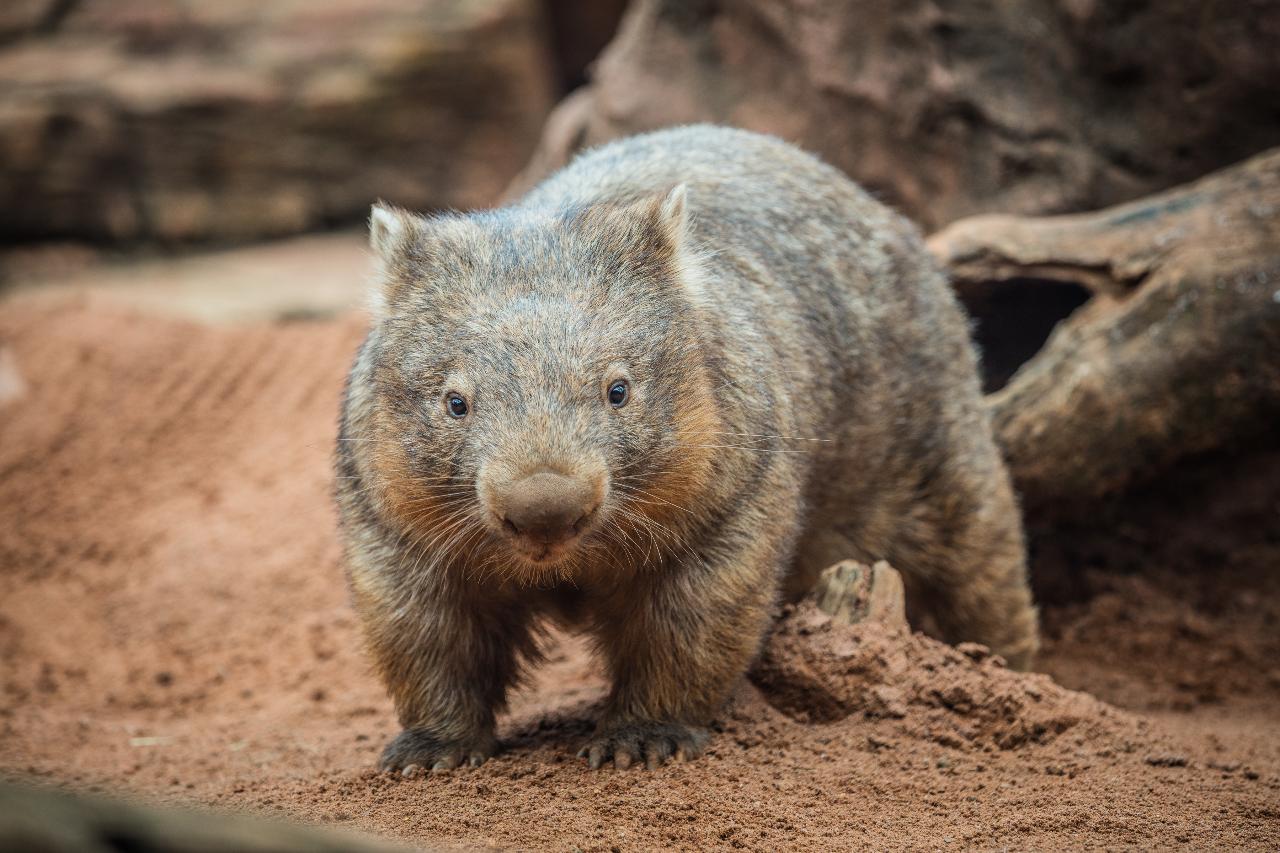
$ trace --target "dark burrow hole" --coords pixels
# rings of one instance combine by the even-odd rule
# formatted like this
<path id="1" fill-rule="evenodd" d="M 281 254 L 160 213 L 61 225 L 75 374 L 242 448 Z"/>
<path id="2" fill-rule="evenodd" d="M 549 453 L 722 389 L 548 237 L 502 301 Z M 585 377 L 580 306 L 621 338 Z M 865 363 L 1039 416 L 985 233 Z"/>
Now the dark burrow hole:
<path id="1" fill-rule="evenodd" d="M 1020 278 L 1007 281 L 965 286 L 959 295 L 975 324 L 974 334 L 982 354 L 984 392 L 990 393 L 1003 387 L 1022 364 L 1028 361 L 1043 345 L 1057 324 L 1085 303 L 1091 296 L 1090 291 L 1076 283 L 1045 279 Z"/>

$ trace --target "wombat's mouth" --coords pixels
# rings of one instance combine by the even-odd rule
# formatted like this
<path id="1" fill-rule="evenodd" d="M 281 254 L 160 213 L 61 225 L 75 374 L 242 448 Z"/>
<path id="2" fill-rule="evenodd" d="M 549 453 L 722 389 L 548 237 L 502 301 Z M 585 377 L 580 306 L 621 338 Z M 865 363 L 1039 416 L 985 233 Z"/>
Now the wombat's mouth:
<path id="1" fill-rule="evenodd" d="M 531 564 L 542 566 L 558 563 L 568 558 L 590 534 L 600 513 L 600 509 L 598 505 L 571 524 L 553 529 L 520 530 L 507 519 L 502 522 L 504 537 L 517 557 Z"/>

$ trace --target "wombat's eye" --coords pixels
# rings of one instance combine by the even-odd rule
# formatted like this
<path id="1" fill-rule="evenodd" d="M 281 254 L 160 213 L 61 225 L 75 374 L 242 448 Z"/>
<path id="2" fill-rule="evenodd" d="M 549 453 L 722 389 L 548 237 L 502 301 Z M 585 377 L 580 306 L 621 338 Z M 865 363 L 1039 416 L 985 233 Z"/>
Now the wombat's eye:
<path id="1" fill-rule="evenodd" d="M 609 388 L 607 396 L 610 404 L 615 408 L 620 408 L 626 404 L 629 396 L 629 384 L 624 380 L 620 380 L 613 383 Z"/>
<path id="2" fill-rule="evenodd" d="M 465 417 L 469 410 L 468 404 L 464 397 L 455 393 L 450 393 L 445 397 L 446 409 L 450 416 L 459 419 Z"/>

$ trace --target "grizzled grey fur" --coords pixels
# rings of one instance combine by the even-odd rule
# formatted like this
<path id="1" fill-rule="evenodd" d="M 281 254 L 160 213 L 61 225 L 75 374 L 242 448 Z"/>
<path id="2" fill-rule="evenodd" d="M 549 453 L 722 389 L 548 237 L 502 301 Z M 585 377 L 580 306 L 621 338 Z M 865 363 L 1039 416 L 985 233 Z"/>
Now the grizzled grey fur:
<path id="1" fill-rule="evenodd" d="M 338 494 L 351 585 L 373 658 L 393 698 L 404 730 L 384 751 L 385 768 L 408 771 L 481 763 L 494 750 L 494 716 L 525 663 L 537 659 L 537 626 L 547 617 L 594 636 L 613 685 L 597 730 L 582 752 L 591 765 L 660 764 L 673 755 L 694 756 L 707 740 L 707 725 L 756 654 L 781 597 L 801 593 L 823 567 L 844 558 L 889 561 L 905 575 L 909 600 L 947 639 L 984 642 L 1019 667 L 1029 664 L 1037 642 L 1018 510 L 982 404 L 976 359 L 965 317 L 914 228 L 832 168 L 777 139 L 730 129 L 696 125 L 629 138 L 586 153 L 513 205 L 493 211 L 425 218 L 379 205 L 372 218 L 372 241 L 380 266 L 373 302 L 374 323 L 349 376 L 337 456 Z"/>

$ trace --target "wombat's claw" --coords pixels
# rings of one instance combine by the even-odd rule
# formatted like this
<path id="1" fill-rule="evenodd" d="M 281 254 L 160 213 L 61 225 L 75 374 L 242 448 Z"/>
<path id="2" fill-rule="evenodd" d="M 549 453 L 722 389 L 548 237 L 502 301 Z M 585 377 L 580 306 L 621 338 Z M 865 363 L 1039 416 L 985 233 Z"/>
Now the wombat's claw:
<path id="1" fill-rule="evenodd" d="M 675 723 L 637 723 L 610 727 L 596 734 L 578 753 L 578 757 L 585 758 L 590 769 L 600 769 L 611 758 L 615 769 L 624 770 L 635 764 L 641 764 L 648 769 L 656 769 L 671 759 L 690 760 L 701 754 L 709 737 L 707 730 Z"/>
<path id="2" fill-rule="evenodd" d="M 444 742 L 424 731 L 407 729 L 395 737 L 384 749 L 380 762 L 380 769 L 385 772 L 399 773 L 406 778 L 414 778 L 426 772 L 446 772 L 461 766 L 479 767 L 494 752 L 494 745 L 491 740 L 472 743 Z"/>

